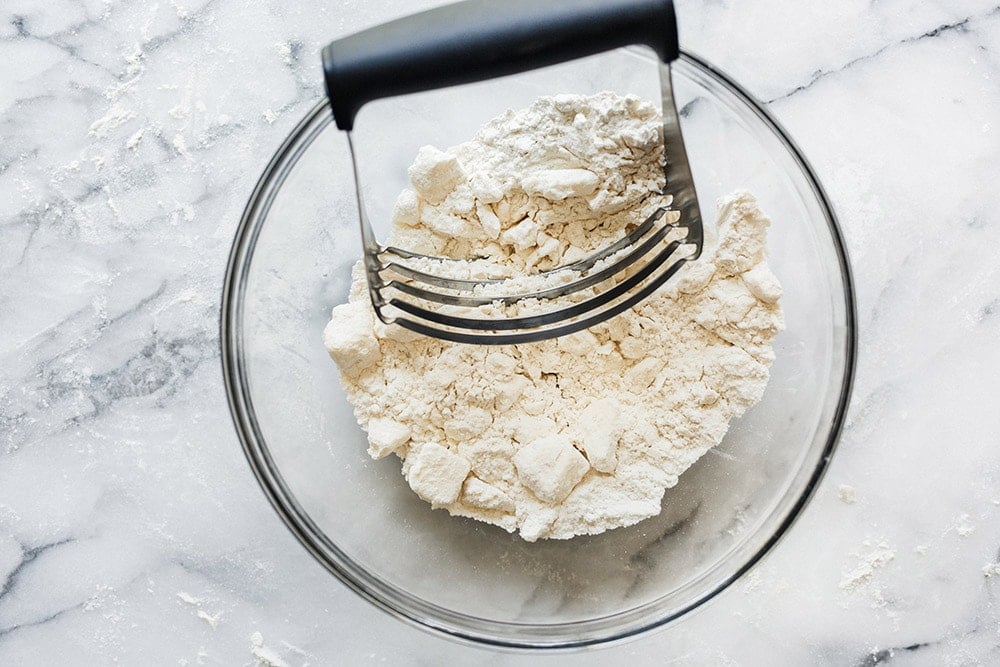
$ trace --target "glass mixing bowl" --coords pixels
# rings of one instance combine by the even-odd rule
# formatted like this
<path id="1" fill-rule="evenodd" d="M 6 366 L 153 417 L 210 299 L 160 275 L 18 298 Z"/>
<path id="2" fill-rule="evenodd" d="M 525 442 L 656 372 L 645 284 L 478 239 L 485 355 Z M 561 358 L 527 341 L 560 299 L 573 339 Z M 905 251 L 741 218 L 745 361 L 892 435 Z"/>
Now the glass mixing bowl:
<path id="1" fill-rule="evenodd" d="M 230 256 L 222 304 L 221 335 L 224 375 L 233 419 L 248 460 L 265 493 L 291 531 L 322 565 L 357 593 L 394 616 L 452 637 L 497 645 L 527 647 L 571 647 L 621 639 L 674 620 L 712 598 L 755 564 L 791 526 L 817 485 L 833 453 L 849 396 L 855 356 L 855 307 L 844 244 L 830 205 L 805 159 L 766 111 L 729 79 L 698 58 L 686 54 L 674 67 L 675 91 L 683 112 L 683 127 L 705 218 L 713 221 L 715 198 L 741 187 L 754 192 L 773 221 L 769 242 L 770 264 L 783 284 L 787 329 L 777 337 L 771 379 L 761 403 L 734 422 L 723 442 L 697 462 L 663 498 L 661 514 L 630 527 L 566 541 L 527 542 L 498 528 L 432 510 L 404 483 L 397 458 L 372 461 L 320 337 L 332 307 L 346 299 L 352 266 L 361 253 L 356 208 L 345 137 L 333 127 L 327 106 L 320 102 L 294 130 L 267 167 L 243 215 Z M 599 66 L 577 68 L 575 79 L 555 70 L 394 101 L 359 115 L 358 125 L 373 128 L 360 151 L 375 182 L 365 184 L 374 219 L 385 219 L 395 194 L 405 185 L 405 168 L 423 142 L 446 146 L 468 136 L 487 118 L 452 110 L 460 99 L 519 107 L 543 92 L 587 91 L 608 87 L 597 74 L 611 72 L 612 84 L 659 99 L 648 55 L 624 49 Z"/>

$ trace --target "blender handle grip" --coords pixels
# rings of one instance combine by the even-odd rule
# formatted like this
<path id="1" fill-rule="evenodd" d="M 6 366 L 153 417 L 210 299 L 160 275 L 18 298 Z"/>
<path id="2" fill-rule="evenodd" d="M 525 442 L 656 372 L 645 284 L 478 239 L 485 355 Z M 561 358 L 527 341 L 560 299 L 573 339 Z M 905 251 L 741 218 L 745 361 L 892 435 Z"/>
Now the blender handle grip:
<path id="1" fill-rule="evenodd" d="M 382 24 L 332 42 L 322 52 L 326 89 L 338 129 L 351 131 L 357 113 L 363 105 L 375 99 L 468 83 L 530 70 L 634 44 L 650 46 L 665 64 L 674 61 L 679 55 L 676 20 L 672 0 L 465 0 Z"/>

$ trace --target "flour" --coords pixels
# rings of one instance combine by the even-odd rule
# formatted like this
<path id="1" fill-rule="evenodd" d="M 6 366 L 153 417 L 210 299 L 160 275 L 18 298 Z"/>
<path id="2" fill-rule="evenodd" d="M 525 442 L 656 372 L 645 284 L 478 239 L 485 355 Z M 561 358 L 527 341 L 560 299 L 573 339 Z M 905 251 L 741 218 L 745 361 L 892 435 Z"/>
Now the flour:
<path id="1" fill-rule="evenodd" d="M 126 144 L 126 148 L 130 150 L 135 150 L 143 138 L 145 130 L 144 128 L 140 128 L 127 139 Z"/>
<path id="2" fill-rule="evenodd" d="M 841 484 L 838 488 L 838 496 L 841 501 L 846 504 L 854 504 L 857 500 L 857 493 L 855 487 L 845 484 Z"/>
<path id="3" fill-rule="evenodd" d="M 959 536 L 964 538 L 967 537 L 975 532 L 976 528 L 975 524 L 973 523 L 969 514 L 963 513 L 958 517 L 954 526 L 955 531 Z"/>
<path id="4" fill-rule="evenodd" d="M 665 489 L 676 485 L 679 475 L 724 437 L 730 422 L 762 398 L 773 356 L 772 340 L 783 325 L 780 285 L 765 263 L 767 220 L 750 194 L 736 193 L 720 203 L 717 243 L 649 298 L 627 312 L 584 331 L 548 341 L 498 347 L 452 344 L 382 324 L 373 314 L 360 264 L 355 268 L 349 302 L 335 308 L 323 336 L 359 422 L 369 433 L 369 452 L 375 459 L 394 454 L 403 460 L 402 472 L 415 492 L 434 507 L 494 524 L 530 540 L 598 533 L 658 514 Z M 507 113 L 483 127 L 472 141 L 446 150 L 423 148 L 409 174 L 413 189 L 402 193 L 394 208 L 392 243 L 423 253 L 478 261 L 517 277 L 577 260 L 617 239 L 671 200 L 663 195 L 661 120 L 654 107 L 633 97 L 603 93 L 593 97 L 565 96 L 538 99 L 529 109 Z"/>
<path id="5" fill-rule="evenodd" d="M 202 601 L 201 599 L 194 596 L 184 591 L 179 591 L 176 595 L 181 601 L 187 604 L 194 606 L 198 606 Z"/>
<path id="6" fill-rule="evenodd" d="M 178 154 L 188 159 L 191 159 L 190 153 L 187 146 L 186 140 L 182 134 L 176 133 L 172 141 L 172 145 Z"/>
<path id="7" fill-rule="evenodd" d="M 866 554 L 857 554 L 858 562 L 854 568 L 845 572 L 839 584 L 839 588 L 844 591 L 852 592 L 871 581 L 877 571 L 895 559 L 896 555 L 895 549 L 885 542 L 880 542 Z M 871 546 L 866 540 L 865 546 Z"/>
<path id="8" fill-rule="evenodd" d="M 255 664 L 259 667 L 290 667 L 288 662 L 283 659 L 276 651 L 265 644 L 263 636 L 260 632 L 255 632 L 250 636 L 251 652 L 255 660 Z"/>

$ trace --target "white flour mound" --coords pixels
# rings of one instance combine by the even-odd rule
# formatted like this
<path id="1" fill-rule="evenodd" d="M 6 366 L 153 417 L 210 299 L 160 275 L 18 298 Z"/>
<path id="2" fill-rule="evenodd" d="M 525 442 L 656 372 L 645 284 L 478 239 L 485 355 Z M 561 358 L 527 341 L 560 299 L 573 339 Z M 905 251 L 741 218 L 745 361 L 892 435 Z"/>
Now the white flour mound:
<path id="1" fill-rule="evenodd" d="M 639 306 L 588 330 L 545 342 L 498 347 L 452 344 L 383 325 L 373 314 L 360 264 L 355 270 L 349 303 L 337 306 L 323 336 L 359 422 L 367 430 L 373 458 L 395 454 L 403 460 L 402 471 L 414 492 L 435 507 L 500 526 L 530 541 L 599 533 L 659 514 L 663 492 L 677 483 L 679 475 L 724 437 L 730 422 L 760 400 L 768 380 L 773 338 L 783 326 L 780 285 L 766 264 L 765 245 L 768 222 L 749 193 L 735 193 L 721 202 L 716 243 Z M 458 258 L 482 257 L 520 274 L 542 270 L 576 259 L 620 236 L 670 199 L 657 195 L 663 184 L 660 119 L 654 107 L 633 97 L 604 93 L 592 97 L 566 96 L 538 99 L 529 109 L 507 113 L 485 126 L 472 141 L 444 151 L 424 147 L 409 172 L 414 191 L 404 191 L 396 206 L 392 243 L 423 252 Z"/>

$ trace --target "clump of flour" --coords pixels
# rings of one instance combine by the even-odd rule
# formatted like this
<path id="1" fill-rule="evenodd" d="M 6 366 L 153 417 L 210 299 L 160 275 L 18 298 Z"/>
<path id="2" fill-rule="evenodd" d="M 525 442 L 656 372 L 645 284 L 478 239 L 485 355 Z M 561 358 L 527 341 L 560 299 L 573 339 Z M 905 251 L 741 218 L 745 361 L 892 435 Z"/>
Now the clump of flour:
<path id="1" fill-rule="evenodd" d="M 721 202 L 716 244 L 649 298 L 627 312 L 579 333 L 537 343 L 495 347 L 453 344 L 382 324 L 373 314 L 360 264 L 355 269 L 349 302 L 335 308 L 323 336 L 359 422 L 367 430 L 373 458 L 395 454 L 403 460 L 402 471 L 413 490 L 433 506 L 519 532 L 526 541 L 598 533 L 658 514 L 664 490 L 676 484 L 681 473 L 724 437 L 730 422 L 758 401 L 764 392 L 773 355 L 772 340 L 783 324 L 780 285 L 765 263 L 767 220 L 750 194 L 736 193 Z M 392 243 L 420 252 L 462 259 L 478 258 L 522 276 L 576 260 L 622 236 L 670 199 L 659 194 L 663 184 L 661 122 L 654 107 L 636 98 L 604 93 L 594 96 L 561 96 L 539 99 L 528 109 L 508 113 L 487 124 L 472 141 L 444 151 L 424 147 L 409 172 L 413 190 L 403 192 L 395 208 Z"/>
<path id="2" fill-rule="evenodd" d="M 663 186 L 663 148 L 660 116 L 653 106 L 636 98 L 605 94 L 589 97 L 565 95 L 540 99 L 527 110 L 509 111 L 480 129 L 474 140 L 445 151 L 424 146 L 408 173 L 414 190 L 403 191 L 396 204 L 393 217 L 393 243 L 417 252 L 460 259 L 484 258 L 522 272 L 536 272 L 581 259 L 592 250 L 604 247 L 669 200 L 658 194 Z"/>

